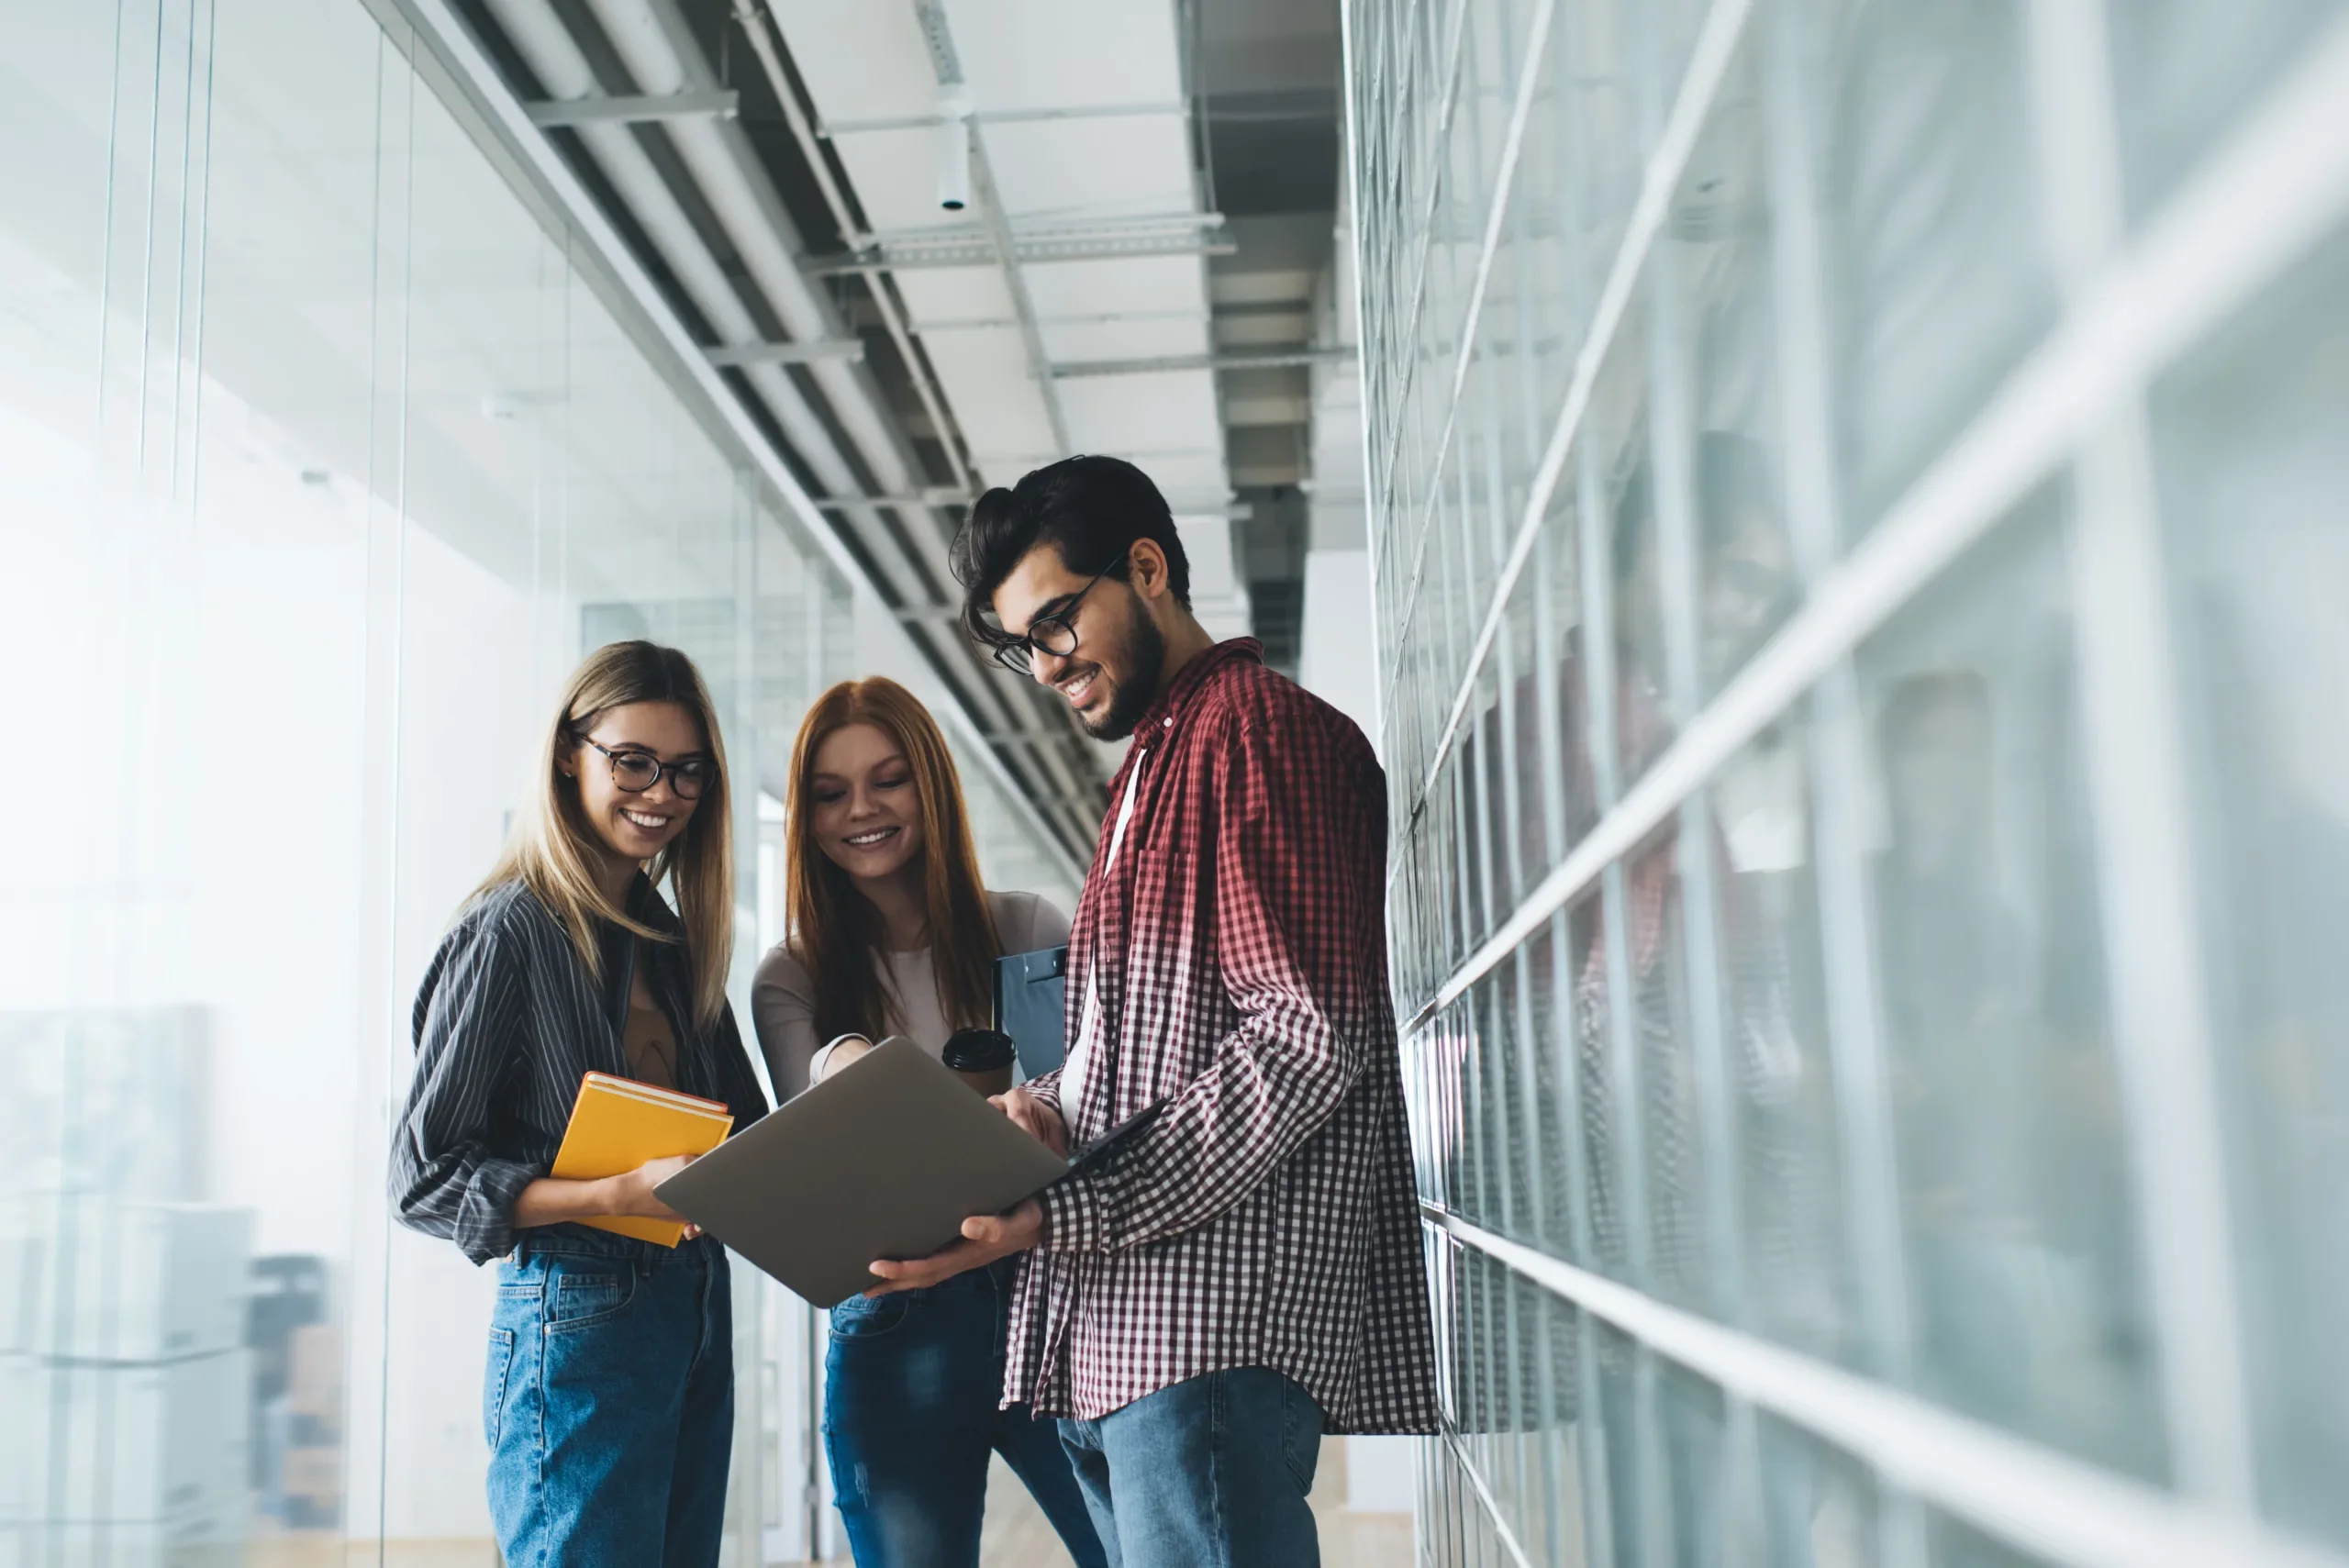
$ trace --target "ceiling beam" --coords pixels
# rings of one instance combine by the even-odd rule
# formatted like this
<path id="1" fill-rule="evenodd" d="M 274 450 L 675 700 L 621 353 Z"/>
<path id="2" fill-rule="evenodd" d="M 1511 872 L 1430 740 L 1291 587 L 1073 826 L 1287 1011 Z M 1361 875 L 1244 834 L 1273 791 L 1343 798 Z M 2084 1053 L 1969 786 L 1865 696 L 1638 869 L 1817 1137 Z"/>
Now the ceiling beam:
<path id="1" fill-rule="evenodd" d="M 964 117 L 975 124 L 1019 124 L 1084 118 L 1188 115 L 1188 106 L 1181 102 L 1170 102 L 974 112 Z M 948 123 L 949 117 L 939 113 L 861 120 L 827 122 L 818 127 L 817 134 L 826 139 L 844 135 L 930 128 Z"/>
<path id="2" fill-rule="evenodd" d="M 803 364 L 827 360 L 860 361 L 865 358 L 864 344 L 859 339 L 850 339 L 794 342 L 770 342 L 714 346 L 706 352 L 711 365 L 721 368 L 737 368 L 755 364 Z"/>
<path id="3" fill-rule="evenodd" d="M 911 506 L 931 508 L 969 506 L 973 498 L 969 493 L 949 486 L 936 486 L 911 493 L 883 493 L 845 496 L 811 495 L 811 504 L 824 510 L 834 511 L 871 506 Z"/>
<path id="4" fill-rule="evenodd" d="M 811 257 L 803 262 L 803 271 L 812 276 L 985 265 L 1001 255 L 1001 247 L 990 238 L 955 239 L 929 241 L 899 241 L 847 252 Z M 1165 234 L 1061 239 L 1012 239 L 1019 263 L 1100 259 L 1127 259 L 1163 256 L 1218 257 L 1235 254 L 1238 248 L 1231 240 Z"/>
<path id="5" fill-rule="evenodd" d="M 733 119 L 739 113 L 739 94 L 731 90 L 710 90 L 645 95 L 617 95 L 558 101 L 535 101 L 523 106 L 529 121 L 541 128 L 572 128 L 591 124 L 643 123 L 707 117 Z"/>
<path id="6" fill-rule="evenodd" d="M 1063 379 L 1094 376 L 1142 374 L 1205 370 L 1221 372 L 1353 362 L 1357 351 L 1353 347 L 1307 347 L 1296 349 L 1252 351 L 1248 350 L 1108 360 L 1064 361 L 1052 365 L 1052 375 Z"/>

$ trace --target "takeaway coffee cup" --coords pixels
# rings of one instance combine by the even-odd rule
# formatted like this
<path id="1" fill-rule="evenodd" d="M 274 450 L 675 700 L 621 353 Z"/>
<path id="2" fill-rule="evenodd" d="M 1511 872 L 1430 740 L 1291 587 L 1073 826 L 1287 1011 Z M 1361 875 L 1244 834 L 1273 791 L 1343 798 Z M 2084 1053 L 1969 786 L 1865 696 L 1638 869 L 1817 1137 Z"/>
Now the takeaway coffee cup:
<path id="1" fill-rule="evenodd" d="M 1017 1056 L 1015 1045 L 1008 1036 L 992 1029 L 974 1028 L 956 1031 L 946 1042 L 942 1053 L 943 1063 L 983 1096 L 1006 1093 L 1012 1084 L 1012 1069 Z"/>

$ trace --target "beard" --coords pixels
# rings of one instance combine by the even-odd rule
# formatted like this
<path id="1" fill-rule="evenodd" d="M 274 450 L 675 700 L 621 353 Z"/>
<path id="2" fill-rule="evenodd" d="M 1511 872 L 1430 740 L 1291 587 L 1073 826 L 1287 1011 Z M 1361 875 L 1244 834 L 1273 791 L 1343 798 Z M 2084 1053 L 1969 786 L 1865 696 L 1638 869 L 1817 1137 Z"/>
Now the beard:
<path id="1" fill-rule="evenodd" d="M 1163 633 L 1137 599 L 1132 600 L 1129 622 L 1116 647 L 1106 651 L 1109 658 L 1097 662 L 1102 678 L 1111 681 L 1111 699 L 1097 721 L 1080 717 L 1081 727 L 1093 740 L 1114 742 L 1130 737 L 1158 695 L 1159 677 L 1164 667 L 1165 644 Z"/>

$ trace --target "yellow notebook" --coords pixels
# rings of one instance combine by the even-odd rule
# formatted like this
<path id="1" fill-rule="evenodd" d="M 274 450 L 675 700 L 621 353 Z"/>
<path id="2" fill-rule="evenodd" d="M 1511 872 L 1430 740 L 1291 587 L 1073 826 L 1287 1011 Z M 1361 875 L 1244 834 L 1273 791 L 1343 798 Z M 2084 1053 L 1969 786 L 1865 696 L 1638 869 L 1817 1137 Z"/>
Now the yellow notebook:
<path id="1" fill-rule="evenodd" d="M 706 1153 L 727 1139 L 733 1118 L 727 1106 L 612 1075 L 586 1073 L 551 1173 L 556 1178 L 585 1180 L 621 1174 L 655 1159 Z M 668 1247 L 677 1246 L 684 1229 L 679 1223 L 640 1218 L 604 1217 L 585 1219 L 579 1223 Z"/>

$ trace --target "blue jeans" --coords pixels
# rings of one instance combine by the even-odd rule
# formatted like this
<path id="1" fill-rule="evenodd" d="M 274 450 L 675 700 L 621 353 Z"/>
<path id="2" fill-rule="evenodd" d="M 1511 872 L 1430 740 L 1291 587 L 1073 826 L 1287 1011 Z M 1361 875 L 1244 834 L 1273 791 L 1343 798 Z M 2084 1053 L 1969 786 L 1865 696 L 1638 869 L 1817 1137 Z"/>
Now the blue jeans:
<path id="1" fill-rule="evenodd" d="M 515 1568 L 714 1568 L 718 1560 L 732 1433 L 731 1321 L 729 1269 L 723 1248 L 705 1238 L 666 1251 L 596 1231 L 568 1227 L 526 1237 L 514 1259 L 501 1263 L 484 1392 L 490 1514 L 505 1563 Z"/>
<path id="2" fill-rule="evenodd" d="M 1114 1568 L 1309 1568 L 1319 1562 L 1315 1522 L 1308 1503 L 1322 1431 L 1322 1412 L 1297 1383 L 1270 1369 L 1246 1368 L 1205 1374 L 1152 1393 L 1097 1420 L 1063 1420 L 1062 1435 Z"/>
<path id="3" fill-rule="evenodd" d="M 1052 1421 L 1035 1419 L 1022 1405 L 1001 1409 L 1010 1272 L 1008 1262 L 954 1277 L 937 1286 L 868 1300 L 855 1296 L 832 1308 L 823 1434 L 837 1501 L 858 1568 L 976 1568 L 990 1451 L 1000 1453 L 1038 1502 L 1079 1568 L 1107 1568 L 1107 1561 Z"/>

